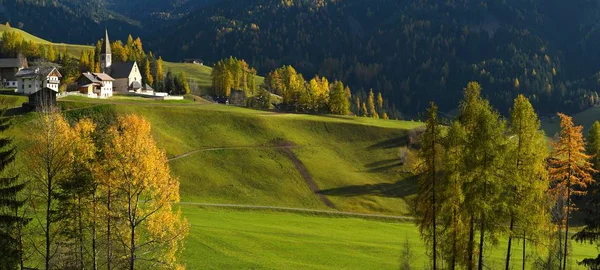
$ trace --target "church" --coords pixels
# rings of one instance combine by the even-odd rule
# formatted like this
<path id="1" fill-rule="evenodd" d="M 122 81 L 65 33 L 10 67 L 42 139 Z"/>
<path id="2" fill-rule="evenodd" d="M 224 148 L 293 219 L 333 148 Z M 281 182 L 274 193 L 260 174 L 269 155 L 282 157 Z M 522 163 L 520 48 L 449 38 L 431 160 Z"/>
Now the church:
<path id="1" fill-rule="evenodd" d="M 108 31 L 106 30 L 100 59 L 101 71 L 114 79 L 112 84 L 114 92 L 120 93 L 152 91 L 152 89 L 144 89 L 142 82 L 142 76 L 137 62 L 113 63 L 109 38 Z"/>

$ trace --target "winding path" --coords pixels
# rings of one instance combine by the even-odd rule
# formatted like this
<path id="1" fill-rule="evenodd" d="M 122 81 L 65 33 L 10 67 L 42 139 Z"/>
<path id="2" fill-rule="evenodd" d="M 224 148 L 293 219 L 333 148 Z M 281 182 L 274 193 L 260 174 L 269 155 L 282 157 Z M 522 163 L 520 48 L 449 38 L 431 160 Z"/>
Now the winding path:
<path id="1" fill-rule="evenodd" d="M 179 202 L 180 205 L 194 205 L 208 207 L 232 208 L 245 209 L 263 210 L 284 211 L 300 213 L 326 214 L 331 215 L 346 216 L 350 217 L 373 218 L 404 221 L 411 221 L 415 218 L 408 216 L 383 215 L 381 214 L 367 214 L 363 213 L 347 212 L 331 210 L 320 210 L 300 208 L 286 207 L 264 206 L 251 205 L 233 204 L 220 204 L 208 203 L 186 202 Z"/>

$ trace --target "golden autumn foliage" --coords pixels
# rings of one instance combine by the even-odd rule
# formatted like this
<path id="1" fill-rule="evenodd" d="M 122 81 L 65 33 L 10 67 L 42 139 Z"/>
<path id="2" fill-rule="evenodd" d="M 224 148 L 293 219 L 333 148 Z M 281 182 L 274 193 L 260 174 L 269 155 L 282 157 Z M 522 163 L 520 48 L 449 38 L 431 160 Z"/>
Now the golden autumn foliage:
<path id="1" fill-rule="evenodd" d="M 152 267 L 160 267 L 173 268 L 178 267 L 175 254 L 183 248 L 183 239 L 188 231 L 187 221 L 181 217 L 181 211 L 173 211 L 172 204 L 179 202 L 179 181 L 171 176 L 167 161 L 166 154 L 158 148 L 150 132 L 150 123 L 136 114 L 119 117 L 117 124 L 109 129 L 109 141 L 104 150 L 106 157 L 105 170 L 109 172 L 106 176 L 114 180 L 115 200 L 113 207 L 113 212 L 118 222 L 124 222 L 123 226 L 116 226 L 117 230 L 127 229 L 117 232 L 120 237 L 119 241 L 126 247 L 128 254 L 124 254 L 129 264 L 129 269 L 134 269 L 136 263 L 141 259 L 145 263 L 152 260 Z"/>
<path id="2" fill-rule="evenodd" d="M 551 166 L 549 170 L 550 177 L 554 184 L 552 190 L 554 192 L 563 192 L 570 187 L 573 195 L 584 195 L 586 187 L 594 182 L 591 173 L 595 172 L 590 161 L 592 156 L 586 154 L 585 145 L 582 133 L 583 126 L 574 126 L 572 118 L 566 115 L 559 113 L 561 121 L 561 130 L 559 138 L 553 144 L 554 150 L 553 157 L 550 161 Z M 556 195 L 567 197 L 572 194 L 563 193 Z"/>

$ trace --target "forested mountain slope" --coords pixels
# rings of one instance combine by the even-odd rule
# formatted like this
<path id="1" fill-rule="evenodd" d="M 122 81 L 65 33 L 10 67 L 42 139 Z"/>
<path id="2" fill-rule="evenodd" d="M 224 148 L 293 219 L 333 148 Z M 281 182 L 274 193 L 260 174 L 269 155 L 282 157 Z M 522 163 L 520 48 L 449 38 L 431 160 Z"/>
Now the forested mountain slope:
<path id="1" fill-rule="evenodd" d="M 581 110 L 597 102 L 598 74 L 600 67 L 600 55 L 595 48 L 600 40 L 597 20 L 600 16 L 598 1 L 588 0 L 565 1 L 561 0 L 543 1 L 539 0 L 443 1 L 352 0 L 340 1 L 327 0 L 313 1 L 290 0 L 286 1 L 255 0 L 245 1 L 224 0 L 216 4 L 202 7 L 176 23 L 156 32 L 151 47 L 168 58 L 196 57 L 211 61 L 232 55 L 246 59 L 263 74 L 283 64 L 292 64 L 305 74 L 319 74 L 348 82 L 354 91 L 374 89 L 384 92 L 405 114 L 423 111 L 429 100 L 437 100 L 444 112 L 453 109 L 467 80 L 477 80 L 483 84 L 485 93 L 499 110 L 506 112 L 517 92 L 526 93 L 541 113 L 552 113 L 558 110 L 571 112 Z"/>

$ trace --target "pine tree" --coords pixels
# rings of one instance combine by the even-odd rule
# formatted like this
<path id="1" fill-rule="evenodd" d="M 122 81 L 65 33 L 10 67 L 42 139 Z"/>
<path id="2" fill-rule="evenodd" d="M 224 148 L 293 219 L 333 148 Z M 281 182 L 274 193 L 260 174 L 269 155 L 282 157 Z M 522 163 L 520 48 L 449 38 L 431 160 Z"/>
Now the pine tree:
<path id="1" fill-rule="evenodd" d="M 379 118 L 379 116 L 376 110 L 375 104 L 375 100 L 373 90 L 371 89 L 368 96 L 367 100 L 367 104 L 369 112 L 369 117 L 375 118 Z"/>
<path id="2" fill-rule="evenodd" d="M 505 143 L 504 132 L 505 124 L 497 112 L 492 109 L 488 101 L 481 98 L 481 88 L 479 84 L 471 82 L 466 86 L 464 99 L 460 106 L 460 114 L 459 118 L 466 131 L 466 142 L 468 146 L 464 154 L 465 169 L 464 176 L 466 180 L 464 184 L 465 208 L 469 213 L 469 234 L 467 266 L 472 269 L 474 262 L 473 257 L 475 253 L 474 246 L 475 226 L 479 224 L 479 247 L 478 252 L 479 258 L 478 269 L 484 269 L 484 250 L 487 232 L 487 237 L 495 241 L 495 232 L 500 229 L 491 222 L 499 217 L 496 216 L 501 214 L 496 207 L 501 204 L 499 195 L 503 188 L 497 172 L 501 168 L 505 153 L 503 152 Z"/>
<path id="3" fill-rule="evenodd" d="M 568 255 L 569 223 L 571 208 L 571 199 L 572 195 L 585 195 L 587 186 L 595 182 L 590 174 L 596 172 L 592 167 L 592 163 L 590 163 L 591 156 L 585 153 L 585 145 L 582 133 L 583 126 L 574 126 L 572 118 L 559 112 L 558 116 L 561 118 L 561 128 L 560 135 L 557 141 L 553 142 L 554 150 L 553 157 L 550 161 L 550 177 L 554 182 L 552 193 L 566 201 L 565 220 L 565 234 L 562 258 L 562 269 L 566 270 Z"/>
<path id="4" fill-rule="evenodd" d="M 575 234 L 575 240 L 579 242 L 583 242 L 600 244 L 600 182 L 598 181 L 599 173 L 594 173 L 595 183 L 589 186 L 586 196 L 582 198 L 579 208 L 581 212 L 585 214 L 584 222 L 585 226 L 582 230 Z M 600 170 L 600 122 L 596 121 L 590 129 L 587 139 L 587 145 L 588 153 L 593 156 L 592 159 L 593 166 L 596 171 Z M 600 254 L 595 258 L 586 258 L 579 263 L 591 269 L 600 269 Z"/>
<path id="5" fill-rule="evenodd" d="M 448 129 L 444 139 L 444 149 L 441 170 L 444 172 L 440 182 L 440 199 L 442 200 L 440 204 L 440 225 L 445 229 L 441 230 L 440 239 L 441 247 L 440 252 L 450 269 L 455 269 L 461 265 L 466 264 L 465 259 L 468 244 L 467 241 L 468 233 L 466 225 L 466 220 L 467 214 L 464 210 L 464 197 L 463 188 L 465 171 L 463 159 L 467 148 L 465 130 L 458 121 L 453 121 Z"/>
<path id="6" fill-rule="evenodd" d="M 329 106 L 331 114 L 345 115 L 349 115 L 350 105 L 349 94 L 348 89 L 344 87 L 343 83 L 339 81 L 335 81 L 331 87 L 331 91 L 329 101 Z"/>
<path id="7" fill-rule="evenodd" d="M 19 182 L 18 177 L 7 172 L 11 164 L 15 161 L 16 149 L 12 144 L 12 139 L 3 137 L 0 141 L 0 172 L 2 176 L 0 179 L 0 255 L 0 269 L 17 269 L 22 262 L 23 250 L 20 235 L 14 234 L 27 224 L 29 220 L 22 217 L 19 213 L 19 209 L 24 205 L 25 201 L 19 196 L 25 187 L 24 183 Z M 11 126 L 11 119 L 5 117 L 0 119 L 0 132 L 5 133 Z"/>
<path id="8" fill-rule="evenodd" d="M 505 264 L 506 269 L 510 269 L 510 263 L 513 239 L 516 234 L 515 223 L 521 230 L 519 235 L 528 235 L 531 239 L 542 232 L 548 218 L 548 211 L 545 206 L 545 193 L 549 186 L 547 179 L 546 160 L 548 152 L 544 135 L 540 128 L 540 122 L 532 106 L 526 97 L 520 95 L 515 99 L 511 114 L 511 122 L 510 129 L 511 133 L 506 171 L 508 174 L 506 179 L 507 185 L 505 198 L 507 198 L 510 218 L 507 254 Z M 525 263 L 525 248 L 523 248 L 523 263 Z M 523 246 L 527 242 L 523 238 Z"/>
<path id="9" fill-rule="evenodd" d="M 432 102 L 427 112 L 428 116 L 426 123 L 426 129 L 421 138 L 422 146 L 419 150 L 418 156 L 420 161 L 416 168 L 416 172 L 419 177 L 419 181 L 417 199 L 417 211 L 418 215 L 417 224 L 420 230 L 421 236 L 427 244 L 431 244 L 431 252 L 433 264 L 433 269 L 438 269 L 437 258 L 438 249 L 437 234 L 438 230 L 436 220 L 438 217 L 439 203 L 436 199 L 436 194 L 438 190 L 439 173 L 441 166 L 442 149 L 441 148 L 443 139 L 437 118 L 437 106 Z"/>

